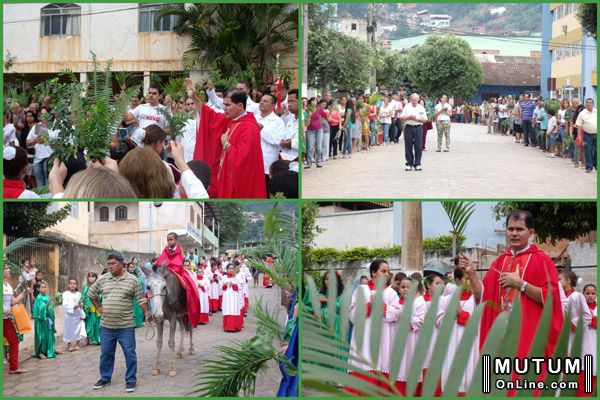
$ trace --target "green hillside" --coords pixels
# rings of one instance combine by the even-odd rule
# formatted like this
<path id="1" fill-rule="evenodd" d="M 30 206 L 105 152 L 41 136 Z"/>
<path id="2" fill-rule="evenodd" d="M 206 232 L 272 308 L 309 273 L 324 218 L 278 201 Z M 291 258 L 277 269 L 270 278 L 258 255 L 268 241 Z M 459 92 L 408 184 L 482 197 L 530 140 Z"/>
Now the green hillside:
<path id="1" fill-rule="evenodd" d="M 537 32 L 541 32 L 541 18 L 542 4 L 520 3 L 496 4 L 472 4 L 420 3 L 402 3 L 400 4 L 377 4 L 377 17 L 379 26 L 390 25 L 397 25 L 397 31 L 388 38 L 397 38 L 411 36 L 421 32 L 407 26 L 406 17 L 417 12 L 426 10 L 431 14 L 447 14 L 453 18 L 449 30 L 463 30 L 471 28 L 485 27 L 488 33 L 511 31 L 515 30 Z M 338 4 L 337 13 L 338 19 L 350 16 L 354 18 L 366 18 L 367 12 L 367 4 Z M 504 7 L 508 10 L 501 15 L 490 15 L 490 9 Z"/>

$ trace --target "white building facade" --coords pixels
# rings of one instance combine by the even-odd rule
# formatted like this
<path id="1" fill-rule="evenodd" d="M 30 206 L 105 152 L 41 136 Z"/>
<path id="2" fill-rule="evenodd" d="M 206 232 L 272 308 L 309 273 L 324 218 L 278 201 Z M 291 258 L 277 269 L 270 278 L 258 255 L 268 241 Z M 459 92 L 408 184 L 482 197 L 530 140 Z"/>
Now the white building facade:
<path id="1" fill-rule="evenodd" d="M 186 252 L 190 249 L 196 250 L 198 255 L 209 255 L 218 254 L 219 244 L 218 238 L 219 232 L 219 223 L 211 216 L 209 204 L 197 202 L 182 203 L 178 202 L 93 202 L 91 208 L 91 218 L 89 238 L 89 244 L 96 247 L 120 249 L 136 252 L 160 254 L 166 245 L 166 237 L 169 232 L 174 232 L 178 234 L 178 243 Z"/>
<path id="2" fill-rule="evenodd" d="M 86 81 L 86 73 L 92 71 L 91 50 L 101 63 L 113 59 L 112 71 L 125 71 L 143 73 L 145 90 L 150 83 L 150 73 L 166 74 L 184 70 L 182 57 L 190 42 L 189 37 L 176 35 L 172 30 L 177 18 L 173 16 L 162 18 L 157 26 L 154 21 L 165 5 L 157 4 L 123 3 L 80 3 L 76 4 L 56 3 L 27 3 L 23 4 L 4 4 L 4 73 L 39 74 L 42 80 L 69 67 L 82 81 Z"/>

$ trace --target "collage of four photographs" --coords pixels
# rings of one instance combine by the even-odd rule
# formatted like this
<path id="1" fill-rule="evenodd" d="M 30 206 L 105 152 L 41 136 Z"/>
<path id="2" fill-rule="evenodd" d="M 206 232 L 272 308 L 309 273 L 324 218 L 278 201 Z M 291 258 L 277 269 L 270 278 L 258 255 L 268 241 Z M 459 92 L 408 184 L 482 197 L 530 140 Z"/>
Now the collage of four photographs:
<path id="1" fill-rule="evenodd" d="M 4 397 L 124 396 L 165 397 L 513 396 L 596 397 L 597 168 L 596 151 L 597 95 L 596 4 L 577 3 L 248 3 L 12 3 L 3 5 L 3 101 Z"/>

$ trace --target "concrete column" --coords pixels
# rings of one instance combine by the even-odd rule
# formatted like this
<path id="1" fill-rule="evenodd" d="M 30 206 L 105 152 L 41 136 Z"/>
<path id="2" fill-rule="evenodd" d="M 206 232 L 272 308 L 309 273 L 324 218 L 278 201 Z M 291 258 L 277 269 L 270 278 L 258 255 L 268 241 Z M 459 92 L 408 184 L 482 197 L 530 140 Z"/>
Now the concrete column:
<path id="1" fill-rule="evenodd" d="M 144 71 L 143 74 L 143 96 L 145 96 L 148 91 L 150 84 L 150 71 Z"/>
<path id="2" fill-rule="evenodd" d="M 402 266 L 404 270 L 409 270 L 413 271 L 417 270 L 422 271 L 423 267 L 423 241 L 422 218 L 422 206 L 420 202 L 402 202 Z"/>
<path id="3" fill-rule="evenodd" d="M 49 252 L 49 274 L 52 278 L 52 282 L 48 282 L 54 287 L 49 288 L 54 292 L 59 291 L 59 277 L 60 273 L 59 266 L 59 258 L 60 246 L 57 244 L 53 244 L 51 249 Z"/>

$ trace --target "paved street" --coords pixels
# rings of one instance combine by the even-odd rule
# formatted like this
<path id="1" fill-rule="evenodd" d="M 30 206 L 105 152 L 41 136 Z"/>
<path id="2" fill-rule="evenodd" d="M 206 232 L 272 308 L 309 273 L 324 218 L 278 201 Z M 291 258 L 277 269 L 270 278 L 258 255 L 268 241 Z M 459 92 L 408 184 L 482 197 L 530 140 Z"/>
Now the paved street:
<path id="1" fill-rule="evenodd" d="M 348 198 L 390 198 L 405 199 L 448 198 L 530 199 L 573 198 L 596 198 L 597 173 L 587 174 L 583 168 L 574 168 L 570 160 L 549 158 L 540 150 L 515 143 L 514 137 L 497 134 L 488 134 L 485 126 L 453 123 L 451 129 L 451 145 L 449 153 L 436 153 L 437 134 L 434 128 L 428 132 L 425 151 L 422 158 L 423 171 L 404 171 L 404 144 L 402 136 L 399 144 L 379 147 L 353 154 L 351 159 L 328 160 L 320 169 L 314 167 L 302 170 L 302 197 L 306 199 L 317 198 L 339 199 Z"/>
<path id="2" fill-rule="evenodd" d="M 93 390 L 92 386 L 98 379 L 99 346 L 85 346 L 79 352 L 67 353 L 61 337 L 57 347 L 65 352 L 56 358 L 41 360 L 30 357 L 20 363 L 20 367 L 31 372 L 21 375 L 9 375 L 7 365 L 4 369 L 4 396 L 59 397 L 72 396 L 76 397 L 105 396 L 126 396 L 124 385 L 125 361 L 119 346 L 117 350 L 114 373 L 111 385 L 99 390 Z M 216 345 L 227 345 L 230 341 L 249 339 L 256 334 L 257 323 L 251 313 L 245 320 L 245 329 L 239 333 L 225 333 L 222 329 L 222 315 L 218 313 L 210 319 L 209 325 L 201 326 L 194 330 L 194 339 L 195 355 L 187 355 L 188 344 L 187 340 L 183 358 L 177 361 L 177 377 L 169 377 L 170 351 L 167 344 L 168 338 L 168 324 L 165 329 L 161 361 L 161 376 L 152 376 L 151 371 L 156 357 L 156 337 L 149 342 L 145 338 L 147 327 L 136 329 L 138 368 L 138 388 L 131 396 L 189 396 L 198 380 L 196 376 L 207 359 L 213 358 L 217 354 Z M 282 375 L 274 362 L 265 372 L 258 376 L 256 388 L 256 396 L 275 397 Z M 257 298 L 262 297 L 264 303 L 268 302 L 270 310 L 280 303 L 280 290 L 276 287 L 270 289 L 254 288 L 251 281 L 250 296 L 252 305 Z M 32 353 L 33 333 L 29 333 L 20 347 L 21 360 Z M 279 317 L 285 321 L 286 314 L 284 308 L 280 307 Z M 179 331 L 176 337 L 176 348 L 179 343 Z M 61 333 L 62 321 L 60 321 L 59 332 Z"/>

